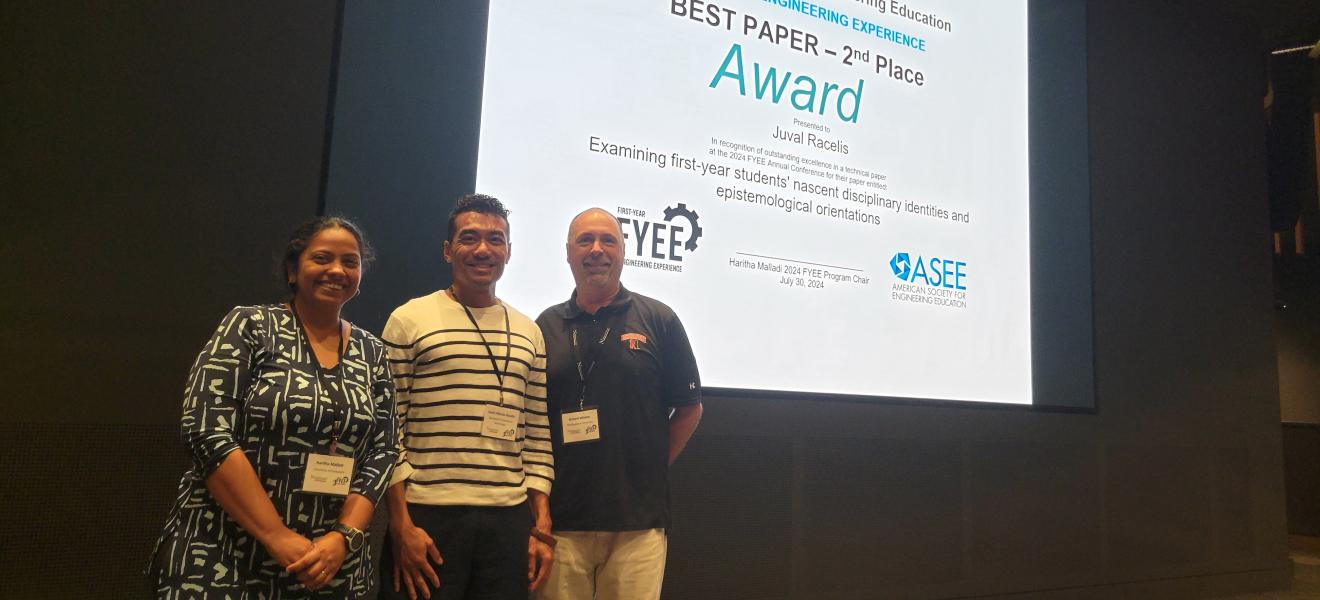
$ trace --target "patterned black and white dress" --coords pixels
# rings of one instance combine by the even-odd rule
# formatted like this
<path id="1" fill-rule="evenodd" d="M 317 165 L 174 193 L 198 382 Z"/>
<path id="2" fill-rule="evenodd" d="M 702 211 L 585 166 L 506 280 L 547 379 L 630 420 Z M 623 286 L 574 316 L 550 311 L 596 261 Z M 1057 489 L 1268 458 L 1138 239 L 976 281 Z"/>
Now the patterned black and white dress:
<path id="1" fill-rule="evenodd" d="M 398 455 L 392 381 L 382 343 L 369 333 L 352 326 L 340 369 L 322 369 L 290 309 L 280 306 L 236 307 L 223 320 L 198 357 L 188 379 L 182 419 L 183 440 L 192 457 L 192 466 L 185 475 L 149 568 L 158 599 L 254 600 L 300 598 L 356 599 L 369 593 L 374 579 L 369 543 L 347 556 L 339 572 L 326 588 L 311 593 L 271 558 L 263 546 L 229 517 L 207 490 L 205 480 L 231 451 L 243 450 L 287 527 L 311 540 L 328 532 L 337 521 L 345 498 L 301 491 L 308 454 L 328 452 L 336 417 L 343 412 L 343 404 L 313 390 L 342 387 L 352 413 L 334 453 L 355 458 L 351 492 L 379 501 Z"/>

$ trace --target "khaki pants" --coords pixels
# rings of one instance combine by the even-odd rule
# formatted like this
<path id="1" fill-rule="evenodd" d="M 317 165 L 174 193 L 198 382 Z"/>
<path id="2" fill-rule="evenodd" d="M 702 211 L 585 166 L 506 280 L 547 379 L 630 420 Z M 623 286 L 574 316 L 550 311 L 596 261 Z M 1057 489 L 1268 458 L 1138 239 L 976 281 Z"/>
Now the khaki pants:
<path id="1" fill-rule="evenodd" d="M 554 532 L 558 544 L 555 551 L 555 559 L 548 580 L 536 594 L 538 600 L 659 600 L 661 591 L 667 548 L 667 536 L 662 528 L 638 531 L 616 532 Z"/>

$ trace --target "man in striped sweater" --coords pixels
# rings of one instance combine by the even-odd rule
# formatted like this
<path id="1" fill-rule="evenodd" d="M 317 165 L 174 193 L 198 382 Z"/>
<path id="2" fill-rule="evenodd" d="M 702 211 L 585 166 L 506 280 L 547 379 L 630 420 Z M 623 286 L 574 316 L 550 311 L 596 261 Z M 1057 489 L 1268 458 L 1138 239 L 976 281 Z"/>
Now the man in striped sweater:
<path id="1" fill-rule="evenodd" d="M 401 436 L 400 458 L 385 496 L 391 516 L 381 568 L 380 598 L 482 598 L 523 600 L 546 578 L 554 554 L 548 500 L 554 475 L 546 401 L 544 340 L 535 322 L 495 297 L 495 287 L 510 256 L 508 212 L 497 199 L 482 195 L 462 197 L 450 216 L 444 255 L 453 272 L 453 286 L 405 303 L 391 314 L 383 334 L 395 379 Z"/>

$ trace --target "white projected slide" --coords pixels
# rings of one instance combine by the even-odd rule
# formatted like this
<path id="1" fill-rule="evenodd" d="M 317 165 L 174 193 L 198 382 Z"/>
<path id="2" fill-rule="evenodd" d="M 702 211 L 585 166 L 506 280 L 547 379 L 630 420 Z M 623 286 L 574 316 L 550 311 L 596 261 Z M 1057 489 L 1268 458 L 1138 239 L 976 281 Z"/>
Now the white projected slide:
<path id="1" fill-rule="evenodd" d="M 513 257 L 497 293 L 530 315 L 568 298 L 574 284 L 563 253 L 569 219 L 587 206 L 602 206 L 622 218 L 627 245 L 623 285 L 673 306 L 688 328 L 707 387 L 1030 404 L 1031 378 L 1028 199 L 1027 12 L 1025 0 L 886 2 L 879 0 L 761 1 L 633 0 L 542 2 L 491 1 L 476 190 L 500 197 L 511 209 Z"/>

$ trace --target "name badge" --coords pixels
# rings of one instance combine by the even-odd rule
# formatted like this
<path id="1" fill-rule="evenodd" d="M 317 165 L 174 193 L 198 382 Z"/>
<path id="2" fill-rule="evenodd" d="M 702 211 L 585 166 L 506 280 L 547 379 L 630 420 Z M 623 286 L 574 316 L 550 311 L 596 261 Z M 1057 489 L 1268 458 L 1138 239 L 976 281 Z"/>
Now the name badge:
<path id="1" fill-rule="evenodd" d="M 589 408 L 584 410 L 572 411 L 566 411 L 561 414 L 561 423 L 564 443 L 569 444 L 595 441 L 600 439 L 601 434 L 597 408 Z"/>
<path id="2" fill-rule="evenodd" d="M 354 461 L 353 457 L 321 454 L 309 454 L 302 488 L 303 492 L 344 496 L 349 494 L 353 471 Z"/>
<path id="3" fill-rule="evenodd" d="M 501 406 L 486 406 L 482 424 L 482 436 L 507 441 L 515 441 L 520 411 L 515 409 Z"/>

